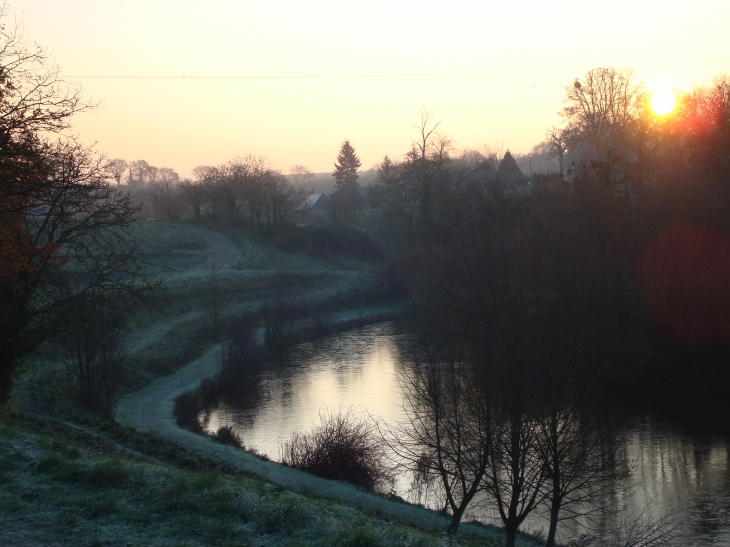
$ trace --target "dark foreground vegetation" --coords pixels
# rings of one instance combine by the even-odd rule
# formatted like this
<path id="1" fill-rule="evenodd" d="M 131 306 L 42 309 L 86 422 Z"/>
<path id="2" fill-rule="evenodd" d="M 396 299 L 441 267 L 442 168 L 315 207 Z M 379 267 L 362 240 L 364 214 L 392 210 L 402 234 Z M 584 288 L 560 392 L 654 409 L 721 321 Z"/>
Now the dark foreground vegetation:
<path id="1" fill-rule="evenodd" d="M 279 545 L 325 546 L 338 545 L 422 546 L 443 544 L 442 537 L 395 524 L 376 516 L 368 516 L 345 506 L 322 500 L 311 499 L 241 475 L 235 475 L 198 460 L 194 470 L 185 470 L 175 458 L 164 463 L 139 453 L 134 454 L 118 443 L 99 435 L 42 423 L 4 416 L 0 426 L 0 503 L 0 543 L 7 545 Z M 483 541 L 460 538 L 453 545 L 483 545 Z M 155 438 L 138 442 L 138 447 L 156 445 Z M 121 432 L 120 439 L 136 436 L 140 434 Z M 185 451 L 178 447 L 177 451 L 184 457 Z M 168 443 L 166 451 L 173 449 Z"/>

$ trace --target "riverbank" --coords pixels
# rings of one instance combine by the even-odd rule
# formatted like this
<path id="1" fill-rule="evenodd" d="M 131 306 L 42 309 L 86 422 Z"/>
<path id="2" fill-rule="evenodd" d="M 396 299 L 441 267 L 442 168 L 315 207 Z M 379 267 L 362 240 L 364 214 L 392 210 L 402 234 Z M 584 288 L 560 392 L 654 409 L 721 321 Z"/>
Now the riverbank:
<path id="1" fill-rule="evenodd" d="M 373 514 L 426 530 L 442 531 L 446 529 L 450 519 L 437 512 L 368 492 L 347 483 L 323 479 L 258 457 L 243 450 L 219 443 L 207 436 L 192 432 L 177 425 L 173 412 L 175 399 L 181 394 L 198 388 L 202 380 L 216 374 L 220 367 L 220 348 L 212 347 L 203 356 L 170 375 L 154 382 L 140 391 L 128 395 L 122 399 L 117 407 L 116 418 L 121 425 L 139 430 L 187 447 L 209 458 L 224 462 L 233 469 L 262 478 L 278 486 L 311 496 L 334 500 L 356 508 L 368 514 Z M 496 545 L 503 543 L 503 534 L 497 528 L 464 523 L 461 527 L 460 534 L 479 536 Z M 366 323 L 371 319 L 382 319 L 384 309 L 372 308 L 366 312 L 344 312 L 335 317 L 335 326 L 351 320 L 357 315 L 359 320 Z M 535 545 L 532 541 L 521 539 L 517 544 L 522 546 Z"/>
<path id="2" fill-rule="evenodd" d="M 322 498 L 306 496 L 242 474 L 210 469 L 187 470 L 131 451 L 99 434 L 53 422 L 6 415 L 0 418 L 0 544 L 8 546 L 165 546 L 251 545 L 348 546 L 355 545 L 406 546 L 471 546 L 486 545 L 482 538 L 446 538 L 440 533 L 426 532 Z"/>

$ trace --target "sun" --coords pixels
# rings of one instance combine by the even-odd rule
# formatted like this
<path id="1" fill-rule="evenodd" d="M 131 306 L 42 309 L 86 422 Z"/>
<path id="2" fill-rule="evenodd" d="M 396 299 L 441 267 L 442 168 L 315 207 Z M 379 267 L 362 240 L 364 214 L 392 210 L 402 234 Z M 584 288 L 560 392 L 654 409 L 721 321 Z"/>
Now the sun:
<path id="1" fill-rule="evenodd" d="M 653 112 L 659 116 L 665 116 L 671 113 L 675 108 L 677 100 L 676 93 L 672 90 L 668 89 L 664 89 L 651 94 L 650 99 L 650 105 Z"/>

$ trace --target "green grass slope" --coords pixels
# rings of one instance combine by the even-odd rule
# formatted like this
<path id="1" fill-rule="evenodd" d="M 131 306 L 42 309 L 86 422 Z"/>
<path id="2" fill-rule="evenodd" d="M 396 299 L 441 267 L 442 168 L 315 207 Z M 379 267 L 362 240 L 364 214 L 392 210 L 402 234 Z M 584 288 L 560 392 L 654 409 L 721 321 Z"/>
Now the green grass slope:
<path id="1" fill-rule="evenodd" d="M 4 418 L 0 424 L 0 544 L 6 546 L 250 546 L 397 546 L 486 545 L 483 539 L 448 539 L 437 533 L 429 533 L 386 521 L 330 501 L 309 498 L 242 475 L 233 476 L 217 470 L 190 471 L 141 456 L 135 456 L 98 436 L 25 420 Z"/>

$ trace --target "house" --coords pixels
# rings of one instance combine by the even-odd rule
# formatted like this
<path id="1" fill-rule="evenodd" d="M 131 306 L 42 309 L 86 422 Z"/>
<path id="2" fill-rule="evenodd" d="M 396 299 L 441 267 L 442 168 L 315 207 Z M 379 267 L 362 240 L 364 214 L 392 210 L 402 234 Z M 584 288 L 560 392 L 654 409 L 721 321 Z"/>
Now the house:
<path id="1" fill-rule="evenodd" d="M 298 216 L 301 222 L 306 223 L 321 223 L 326 222 L 332 209 L 330 197 L 323 193 L 311 193 L 302 203 L 298 209 Z"/>

